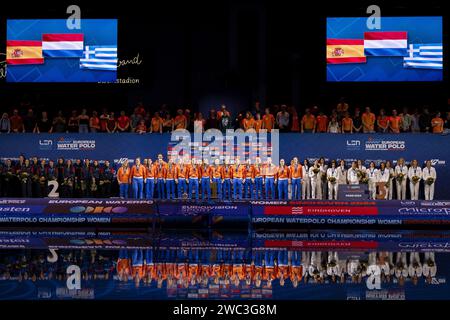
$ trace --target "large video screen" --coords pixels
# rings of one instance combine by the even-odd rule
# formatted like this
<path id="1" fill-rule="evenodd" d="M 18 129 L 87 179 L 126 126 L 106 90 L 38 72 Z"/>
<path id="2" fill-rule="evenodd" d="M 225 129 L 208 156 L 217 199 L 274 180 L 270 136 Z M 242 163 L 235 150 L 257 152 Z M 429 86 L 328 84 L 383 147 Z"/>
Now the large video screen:
<path id="1" fill-rule="evenodd" d="M 117 78 L 117 19 L 81 19 L 80 29 L 68 29 L 66 19 L 43 19 L 41 20 L 7 20 L 7 34 L 6 53 L 7 73 L 6 78 L 7 82 L 115 82 Z"/>
<path id="2" fill-rule="evenodd" d="M 327 81 L 333 82 L 350 81 L 356 82 L 371 81 L 443 81 L 443 54 L 442 17 L 381 17 L 381 29 L 368 29 L 367 24 L 367 17 L 342 18 L 327 18 L 327 37 L 326 48 L 327 70 Z"/>

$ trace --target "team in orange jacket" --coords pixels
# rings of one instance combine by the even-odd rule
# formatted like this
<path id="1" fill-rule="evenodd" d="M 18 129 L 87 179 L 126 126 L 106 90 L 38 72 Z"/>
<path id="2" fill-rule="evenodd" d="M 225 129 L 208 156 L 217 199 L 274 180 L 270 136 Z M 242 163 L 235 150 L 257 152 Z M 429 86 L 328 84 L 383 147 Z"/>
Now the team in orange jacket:
<path id="1" fill-rule="evenodd" d="M 304 175 L 303 168 L 297 158 L 293 159 L 288 167 L 282 158 L 279 166 L 274 165 L 269 157 L 263 164 L 260 158 L 256 158 L 254 164 L 248 159 L 243 165 L 237 157 L 231 164 L 227 157 L 222 165 L 217 158 L 211 166 L 207 160 L 203 161 L 194 159 L 190 161 L 186 157 L 178 158 L 175 162 L 175 158 L 169 158 L 168 162 L 164 161 L 163 156 L 160 154 L 155 162 L 150 159 L 146 159 L 141 163 L 140 158 L 136 159 L 135 164 L 130 168 L 127 160 L 118 171 L 117 177 L 120 187 L 120 196 L 125 199 L 128 194 L 128 185 L 132 185 L 133 194 L 135 198 L 141 198 L 153 199 L 154 189 L 158 190 L 158 199 L 182 199 L 186 194 L 189 199 L 199 199 L 201 194 L 203 199 L 211 199 L 211 183 L 215 184 L 217 188 L 217 198 L 233 200 L 250 199 L 263 199 L 265 190 L 265 199 L 275 199 L 275 188 L 278 192 L 278 199 L 288 199 L 288 185 L 292 183 L 292 199 L 299 200 L 301 192 L 301 180 Z"/>

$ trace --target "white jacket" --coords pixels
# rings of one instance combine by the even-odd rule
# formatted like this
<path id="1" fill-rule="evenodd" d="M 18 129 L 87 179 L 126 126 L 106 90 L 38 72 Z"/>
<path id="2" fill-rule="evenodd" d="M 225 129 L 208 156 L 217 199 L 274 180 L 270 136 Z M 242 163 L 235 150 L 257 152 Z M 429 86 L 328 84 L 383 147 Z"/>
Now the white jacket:
<path id="1" fill-rule="evenodd" d="M 408 171 L 408 178 L 411 180 L 413 176 L 416 176 L 420 178 L 421 180 L 422 176 L 422 169 L 418 166 L 415 168 L 414 168 L 411 166 Z"/>
<path id="2" fill-rule="evenodd" d="M 434 178 L 435 181 L 436 179 L 436 171 L 434 167 L 430 167 L 430 169 L 429 169 L 426 167 L 422 169 L 422 176 L 425 181 L 429 178 Z"/>
<path id="3" fill-rule="evenodd" d="M 377 181 L 380 182 L 388 182 L 390 177 L 390 173 L 388 169 L 384 169 L 386 170 L 378 170 L 378 174 Z"/>
<path id="4" fill-rule="evenodd" d="M 374 183 L 378 182 L 378 169 L 374 168 L 375 169 L 368 168 L 367 170 L 366 168 L 366 172 L 368 179 L 369 177 L 369 182 Z"/>

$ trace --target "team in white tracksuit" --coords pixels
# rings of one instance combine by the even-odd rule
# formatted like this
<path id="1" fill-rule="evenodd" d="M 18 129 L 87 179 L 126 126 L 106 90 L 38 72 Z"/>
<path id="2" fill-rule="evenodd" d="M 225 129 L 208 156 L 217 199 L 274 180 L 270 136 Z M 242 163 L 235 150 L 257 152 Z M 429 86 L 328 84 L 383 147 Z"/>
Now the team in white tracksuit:
<path id="1" fill-rule="evenodd" d="M 370 199 L 375 200 L 376 198 L 376 185 L 378 177 L 378 169 L 375 168 L 375 163 L 373 162 L 371 162 L 369 168 L 365 170 L 368 178 L 368 187 L 369 191 Z"/>
<path id="2" fill-rule="evenodd" d="M 392 166 L 390 161 L 386 161 L 386 170 L 388 170 L 389 174 L 389 181 L 388 194 L 388 198 L 386 199 L 392 200 L 393 198 L 393 193 L 394 181 L 395 171 L 393 167 Z"/>
<path id="3" fill-rule="evenodd" d="M 390 195 L 390 191 L 389 190 L 391 186 L 390 185 L 390 174 L 389 170 L 385 167 L 385 163 L 381 163 L 380 165 L 380 169 L 378 171 L 377 181 L 386 184 L 384 185 L 389 184 L 385 189 L 386 193 L 385 194 L 385 199 L 388 199 Z"/>
<path id="4" fill-rule="evenodd" d="M 422 175 L 424 183 L 425 199 L 426 200 L 432 200 L 434 199 L 434 195 L 435 183 L 437 177 L 435 168 L 431 166 L 431 161 L 427 159 L 425 168 L 422 171 Z M 434 181 L 430 184 L 426 181 L 431 178 L 432 178 L 433 180 Z"/>
<path id="5" fill-rule="evenodd" d="M 321 169 L 319 165 L 317 160 L 316 159 L 313 166 L 309 168 L 309 172 L 308 173 L 310 178 L 311 186 L 311 198 L 314 199 L 322 199 L 321 190 Z"/>
<path id="6" fill-rule="evenodd" d="M 406 189 L 408 172 L 408 168 L 405 163 L 403 158 L 400 158 L 395 168 L 395 174 L 397 193 L 397 199 L 400 200 L 406 200 Z M 399 178 L 402 173 L 403 178 L 400 182 Z"/>
<path id="7" fill-rule="evenodd" d="M 397 279 L 403 279 L 407 277 L 408 275 L 407 252 L 398 252 L 396 258 L 396 263 L 394 267 L 394 273 Z"/>
<path id="8" fill-rule="evenodd" d="M 327 169 L 328 192 L 328 199 L 331 200 L 337 200 L 338 188 L 339 184 L 338 182 L 340 178 L 340 174 L 336 167 L 336 163 L 333 161 L 330 168 Z M 334 183 L 329 180 L 331 179 L 334 178 Z"/>
<path id="9" fill-rule="evenodd" d="M 326 199 L 327 197 L 327 181 L 326 176 L 328 167 L 325 163 L 325 159 L 324 158 L 320 158 L 319 161 L 320 170 L 320 174 L 321 178 L 319 184 L 320 182 L 320 188 L 321 190 L 319 199 Z"/>
<path id="10" fill-rule="evenodd" d="M 417 160 L 413 160 L 411 166 L 408 171 L 408 176 L 410 183 L 410 192 L 411 200 L 418 200 L 419 198 L 419 193 L 420 181 L 422 178 L 422 171 L 421 167 L 418 166 L 418 164 Z"/>
<path id="11" fill-rule="evenodd" d="M 309 175 L 309 167 L 310 169 L 309 161 L 307 160 L 305 160 L 303 165 L 302 176 L 302 182 L 301 180 L 302 186 L 302 198 L 303 200 L 312 198 L 311 197 L 311 181 Z"/>
<path id="12" fill-rule="evenodd" d="M 352 162 L 352 167 L 348 170 L 347 175 L 347 179 L 349 184 L 351 185 L 355 185 L 359 184 L 359 180 L 357 167 L 356 166 L 356 162 L 354 162 L 353 164 Z"/>
<path id="13" fill-rule="evenodd" d="M 347 184 L 347 170 L 345 167 L 345 163 L 343 159 L 342 161 L 341 159 L 340 164 L 337 169 L 338 171 L 338 178 L 339 176 L 338 183 L 339 185 L 343 184 Z"/>

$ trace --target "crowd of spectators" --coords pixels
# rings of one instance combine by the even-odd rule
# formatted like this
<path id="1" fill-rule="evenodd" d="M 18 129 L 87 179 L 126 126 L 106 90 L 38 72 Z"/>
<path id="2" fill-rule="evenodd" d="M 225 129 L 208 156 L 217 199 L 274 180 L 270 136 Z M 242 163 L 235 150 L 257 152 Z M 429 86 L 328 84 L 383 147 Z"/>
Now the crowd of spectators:
<path id="1" fill-rule="evenodd" d="M 316 133 L 386 133 L 419 132 L 442 133 L 450 131 L 450 111 L 443 114 L 439 111 L 431 113 L 428 107 L 412 110 L 405 107 L 401 111 L 394 108 L 388 110 L 380 108 L 376 115 L 369 107 L 362 108 L 358 107 L 351 108 L 345 99 L 341 99 L 328 115 L 316 105 L 306 109 L 300 115 L 294 106 L 280 105 L 264 108 L 257 101 L 250 109 L 232 114 L 224 104 L 217 109 L 212 108 L 206 118 L 201 112 L 193 112 L 189 109 L 178 109 L 174 114 L 166 105 L 162 105 L 157 111 L 151 111 L 141 103 L 137 105 L 131 115 L 122 110 L 119 114 L 104 107 L 100 114 L 97 110 L 89 112 L 85 109 L 72 111 L 70 116 L 61 111 L 57 112 L 54 117 L 50 118 L 47 111 L 41 111 L 38 116 L 32 107 L 28 106 L 22 110 L 14 109 L 9 113 L 3 111 L 0 121 L 0 133 L 86 133 L 91 132 L 114 133 L 133 132 L 141 134 L 170 132 L 177 129 L 186 129 L 192 132 L 201 132 L 211 128 L 215 128 L 224 131 L 230 129 L 256 130 L 265 129 L 269 131 L 275 128 L 283 132 Z"/>

